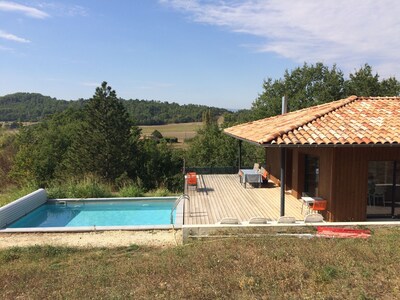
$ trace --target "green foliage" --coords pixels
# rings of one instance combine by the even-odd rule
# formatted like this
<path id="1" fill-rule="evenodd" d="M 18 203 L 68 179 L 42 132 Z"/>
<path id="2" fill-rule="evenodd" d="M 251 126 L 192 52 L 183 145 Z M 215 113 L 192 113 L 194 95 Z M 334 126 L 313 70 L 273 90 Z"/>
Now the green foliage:
<path id="1" fill-rule="evenodd" d="M 17 186 L 10 186 L 6 187 L 2 186 L 0 196 L 0 207 L 5 205 L 22 197 L 38 189 L 38 187 L 34 185 L 30 184 L 21 187 Z"/>
<path id="2" fill-rule="evenodd" d="M 182 158 L 184 153 L 179 149 L 173 149 L 170 144 L 169 144 L 164 141 L 158 142 L 151 140 L 142 140 L 138 142 L 137 174 L 143 183 L 144 188 L 147 190 L 159 187 L 165 187 L 172 190 L 182 190 L 183 184 L 178 187 L 175 175 L 179 174 L 183 164 Z M 179 177 L 183 177 L 181 173 Z"/>
<path id="3" fill-rule="evenodd" d="M 347 95 L 368 96 L 398 96 L 400 93 L 400 82 L 398 82 L 396 78 L 392 77 L 379 81 L 379 76 L 377 73 L 373 76 L 372 67 L 366 64 L 358 70 L 353 74 L 350 74 L 350 80 L 347 81 L 345 86 Z"/>
<path id="4" fill-rule="evenodd" d="M 124 101 L 127 110 L 131 116 L 136 122 L 137 125 L 159 125 L 171 123 L 178 123 L 197 122 L 201 121 L 203 112 L 209 109 L 213 115 L 221 115 L 228 110 L 222 108 L 210 107 L 203 105 L 196 105 L 192 104 L 182 105 L 175 103 L 162 102 L 158 101 L 134 100 L 133 99 Z"/>
<path id="5" fill-rule="evenodd" d="M 196 136 L 190 141 L 190 145 L 187 154 L 187 166 L 192 167 L 213 167 L 238 166 L 238 140 L 224 134 L 221 128 L 215 122 L 210 124 L 205 123 L 205 126 L 198 131 Z M 247 143 L 243 143 L 242 152 L 242 156 L 243 160 L 242 165 L 252 165 L 257 161 L 262 161 L 264 158 L 264 149 Z"/>
<path id="6" fill-rule="evenodd" d="M 61 112 L 69 108 L 77 108 L 82 107 L 84 101 L 68 101 L 60 100 L 39 94 L 35 93 L 17 93 L 8 95 L 0 97 L 0 121 L 15 121 L 32 122 L 41 120 L 50 115 Z"/>
<path id="7" fill-rule="evenodd" d="M 252 108 L 256 118 L 262 118 L 276 115 L 281 113 L 281 99 L 285 94 L 288 98 L 288 111 L 293 111 L 302 108 L 320 104 L 343 98 L 344 94 L 344 82 L 343 73 L 334 65 L 331 69 L 321 63 L 308 65 L 306 62 L 302 67 L 298 67 L 291 71 L 286 70 L 283 79 L 273 80 L 269 78 L 265 80 L 263 85 L 264 91 L 255 101 Z"/>
<path id="8" fill-rule="evenodd" d="M 132 147 L 138 137 L 131 134 L 132 123 L 126 110 L 121 101 L 117 97 L 115 91 L 104 81 L 100 87 L 96 88 L 96 92 L 84 108 L 84 120 L 68 152 L 68 158 L 65 164 L 66 169 L 71 173 L 81 175 L 92 173 L 108 180 L 114 180 L 126 171 L 126 169 L 130 162 L 130 158 L 135 154 Z"/>
<path id="9" fill-rule="evenodd" d="M 16 154 L 17 150 L 15 144 L 15 134 L 12 133 L 4 129 L 0 128 L 0 194 L 11 182 L 11 181 L 8 175 L 11 170 L 14 158 Z"/>
<path id="10" fill-rule="evenodd" d="M 32 183 L 40 186 L 44 186 L 58 175 L 61 174 L 65 175 L 63 164 L 66 158 L 66 153 L 75 138 L 83 117 L 81 111 L 77 111 L 69 109 L 37 124 L 23 127 L 17 136 L 16 145 L 18 151 L 15 157 L 11 173 L 11 176 L 21 184 Z"/>
<path id="11" fill-rule="evenodd" d="M 135 184 L 130 184 L 132 185 L 125 185 L 121 188 L 120 189 L 118 193 L 120 197 L 142 197 L 144 196 L 144 192 L 142 188 Z"/>
<path id="12" fill-rule="evenodd" d="M 150 192 L 154 197 L 162 197 L 171 196 L 171 192 L 168 189 L 164 188 L 159 188 L 155 190 Z"/>
<path id="13" fill-rule="evenodd" d="M 14 121 L 33 122 L 42 120 L 47 117 L 56 113 L 60 113 L 69 108 L 79 109 L 85 106 L 88 102 L 88 100 L 81 99 L 77 101 L 70 101 L 60 100 L 39 94 L 33 93 L 16 93 L 0 97 L 0 121 Z M 197 122 L 201 121 L 202 114 L 205 110 L 210 109 L 214 115 L 220 115 L 227 111 L 220 108 L 189 104 L 187 105 L 180 105 L 176 103 L 172 103 L 150 100 L 152 101 L 142 100 L 125 100 L 121 99 L 123 104 L 133 120 L 135 120 L 137 125 L 159 125 L 171 123 L 176 123 Z"/>
<path id="14" fill-rule="evenodd" d="M 263 87 L 264 91 L 253 103 L 252 110 L 252 114 L 253 120 L 277 115 L 281 113 L 281 99 L 285 94 L 288 99 L 288 111 L 292 111 L 344 98 L 352 95 L 363 96 L 398 96 L 400 93 L 400 82 L 393 77 L 379 81 L 379 74 L 373 75 L 372 69 L 367 63 L 354 73 L 350 75 L 348 80 L 344 79 L 343 72 L 334 65 L 330 68 L 320 63 L 310 65 L 306 63 L 302 66 L 290 71 L 286 70 L 283 78 L 275 80 L 269 78 L 264 81 Z M 230 116 L 231 122 L 236 120 L 234 116 Z"/>
<path id="15" fill-rule="evenodd" d="M 111 186 L 103 182 L 98 178 L 94 176 L 87 176 L 83 179 L 71 179 L 67 182 L 60 183 L 51 185 L 47 190 L 48 196 L 50 199 L 59 198 L 95 198 L 112 197 Z"/>

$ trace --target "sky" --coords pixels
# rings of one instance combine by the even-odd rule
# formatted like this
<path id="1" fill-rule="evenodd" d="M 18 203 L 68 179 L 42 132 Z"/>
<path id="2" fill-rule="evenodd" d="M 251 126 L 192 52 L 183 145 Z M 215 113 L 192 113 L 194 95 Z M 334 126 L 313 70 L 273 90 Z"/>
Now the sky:
<path id="1" fill-rule="evenodd" d="M 336 64 L 346 74 L 353 73 L 367 62 L 383 79 L 392 76 L 400 77 L 400 1 L 394 0 L 248 0 L 238 1 L 184 0 L 116 0 L 44 1 L 38 0 L 0 1 L 0 96 L 17 92 L 36 92 L 60 99 L 71 100 L 92 97 L 96 88 L 105 80 L 123 99 L 140 99 L 199 104 L 235 109 L 250 108 L 253 102 L 263 90 L 262 85 L 266 78 L 278 79 L 282 77 L 286 69 L 291 70 L 305 63 L 322 62 L 329 66 Z"/>

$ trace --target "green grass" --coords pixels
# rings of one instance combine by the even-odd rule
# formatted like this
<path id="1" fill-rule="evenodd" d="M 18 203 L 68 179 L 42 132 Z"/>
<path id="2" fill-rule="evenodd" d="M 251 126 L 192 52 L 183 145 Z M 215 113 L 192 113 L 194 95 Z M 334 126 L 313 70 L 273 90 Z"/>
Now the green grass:
<path id="1" fill-rule="evenodd" d="M 141 188 L 134 184 L 127 184 L 123 186 L 117 191 L 113 191 L 111 185 L 102 182 L 93 177 L 86 177 L 85 179 L 76 181 L 72 180 L 61 184 L 55 184 L 47 188 L 46 189 L 49 199 L 62 198 L 101 198 L 124 197 L 155 197 L 176 196 L 177 194 L 170 191 L 168 189 L 162 188 L 146 192 Z M 22 187 L 10 186 L 1 193 L 0 194 L 0 207 L 9 203 L 38 189 L 37 187 L 31 186 Z"/>
<path id="2" fill-rule="evenodd" d="M 37 188 L 32 186 L 20 187 L 12 186 L 8 186 L 5 190 L 0 193 L 0 207 L 5 205 L 11 202 L 36 190 L 37 190 Z"/>
<path id="3" fill-rule="evenodd" d="M 164 249 L 144 247 L 133 244 L 128 247 L 111 249 L 99 248 L 78 249 L 47 246 L 43 247 L 13 248 L 0 251 L 0 298 L 5 299 L 79 298 L 90 299 L 154 299 L 158 298 L 165 299 L 400 299 L 400 232 L 399 228 L 385 229 L 375 229 L 373 237 L 367 240 L 355 239 L 301 239 L 288 237 L 266 236 L 262 238 L 236 238 L 196 243 Z"/>

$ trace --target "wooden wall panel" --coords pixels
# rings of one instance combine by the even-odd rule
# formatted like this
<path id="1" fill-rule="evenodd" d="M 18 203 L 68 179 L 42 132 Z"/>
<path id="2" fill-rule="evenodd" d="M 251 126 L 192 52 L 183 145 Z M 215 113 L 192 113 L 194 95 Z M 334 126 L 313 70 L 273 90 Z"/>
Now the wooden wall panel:
<path id="1" fill-rule="evenodd" d="M 320 169 L 319 196 L 328 200 L 328 206 L 325 214 L 325 219 L 329 221 L 362 221 L 366 220 L 367 189 L 368 165 L 368 161 L 391 161 L 396 160 L 400 161 L 400 147 L 306 147 L 304 148 L 292 148 L 288 152 L 291 157 L 287 170 L 287 178 L 291 175 L 291 180 L 287 180 L 291 185 L 293 196 L 300 198 L 304 188 L 304 156 L 308 154 L 320 157 Z M 268 171 L 271 173 L 271 179 L 278 184 L 280 183 L 280 148 L 267 148 L 266 153 Z"/>
<path id="2" fill-rule="evenodd" d="M 368 161 L 385 161 L 400 160 L 400 147 L 348 147 L 344 148 L 335 148 L 334 169 L 334 175 L 332 185 L 334 207 L 332 209 L 332 221 L 362 221 L 366 219 L 367 196 L 368 166 Z"/>
<path id="3" fill-rule="evenodd" d="M 293 150 L 293 156 L 292 179 L 293 184 L 292 195 L 298 198 L 301 198 L 304 188 L 305 160 L 305 155 L 311 155 L 319 157 L 319 192 L 318 196 L 319 196 L 329 201 L 328 202 L 327 211 L 323 213 L 325 218 L 329 220 L 332 208 L 332 192 L 331 188 L 332 176 L 333 148 L 324 148 L 320 147 L 318 148 L 297 148 Z"/>
<path id="4" fill-rule="evenodd" d="M 278 148 L 266 148 L 266 164 L 267 170 L 270 174 L 270 179 L 276 184 L 280 186 L 280 149 Z"/>

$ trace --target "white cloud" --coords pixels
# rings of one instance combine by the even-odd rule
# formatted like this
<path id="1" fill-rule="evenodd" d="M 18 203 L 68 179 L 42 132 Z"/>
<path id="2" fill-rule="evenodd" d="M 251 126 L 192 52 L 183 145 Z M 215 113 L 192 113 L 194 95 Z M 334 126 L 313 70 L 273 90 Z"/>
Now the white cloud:
<path id="1" fill-rule="evenodd" d="M 300 0 L 296 1 L 284 0 L 205 1 L 199 0 L 160 0 L 160 2 L 188 15 L 192 21 L 223 27 L 230 31 L 258 36 L 262 39 L 256 50 L 263 52 L 272 52 L 300 63 L 321 61 L 325 63 L 336 63 L 346 71 L 352 71 L 367 62 L 371 64 L 381 76 L 400 75 L 400 37 L 399 33 L 400 23 L 400 1 L 392 0 Z"/>
<path id="2" fill-rule="evenodd" d="M 0 30 L 0 38 L 16 42 L 25 43 L 30 43 L 30 41 L 28 39 L 22 38 L 10 33 L 8 33 L 2 30 Z"/>
<path id="3" fill-rule="evenodd" d="M 47 13 L 43 11 L 30 6 L 23 5 L 15 2 L 5 1 L 0 1 L 0 11 L 20 12 L 30 17 L 42 19 L 49 17 Z"/>
<path id="4" fill-rule="evenodd" d="M 44 9 L 51 11 L 51 14 L 55 16 L 69 17 L 73 17 L 78 16 L 84 17 L 88 16 L 88 13 L 86 8 L 80 5 L 70 4 L 65 4 L 57 2 L 42 2 L 38 4 L 38 6 Z"/>

